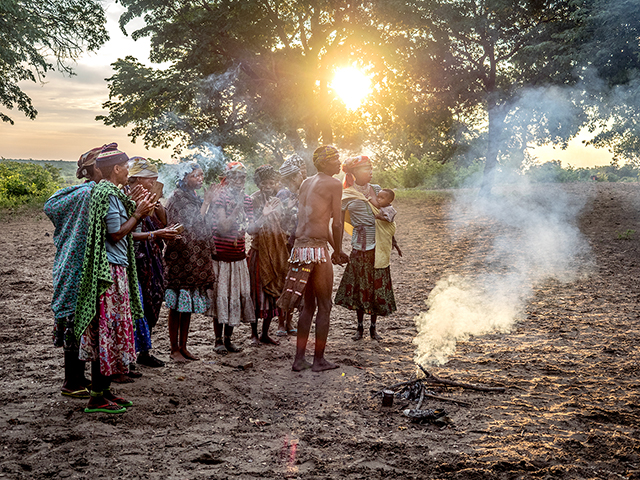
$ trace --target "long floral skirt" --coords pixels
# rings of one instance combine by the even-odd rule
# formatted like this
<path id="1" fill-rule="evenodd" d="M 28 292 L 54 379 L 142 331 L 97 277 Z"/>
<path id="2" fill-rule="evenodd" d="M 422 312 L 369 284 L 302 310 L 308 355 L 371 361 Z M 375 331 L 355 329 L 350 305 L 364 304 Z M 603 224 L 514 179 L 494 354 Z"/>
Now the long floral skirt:
<path id="1" fill-rule="evenodd" d="M 100 360 L 100 371 L 102 375 L 108 376 L 128 373 L 130 364 L 136 361 L 134 333 L 134 322 L 132 318 L 126 268 L 120 265 L 110 264 L 111 273 L 113 282 L 104 294 L 98 298 L 98 315 L 94 318 L 80 338 L 80 348 L 79 359 L 87 361 Z"/>
<path id="2" fill-rule="evenodd" d="M 370 315 L 385 316 L 395 311 L 396 307 L 389 267 L 381 269 L 375 269 L 375 249 L 363 252 L 354 249 L 351 254 L 349 263 L 346 268 L 335 297 L 335 304 L 353 310 L 361 310 Z"/>
<path id="3" fill-rule="evenodd" d="M 213 260 L 213 266 L 215 281 L 213 287 L 211 308 L 208 313 L 222 324 L 233 327 L 238 326 L 242 322 L 251 323 L 256 321 L 253 302 L 251 298 L 251 290 L 249 273 L 246 260 L 242 260 L 231 262 Z"/>

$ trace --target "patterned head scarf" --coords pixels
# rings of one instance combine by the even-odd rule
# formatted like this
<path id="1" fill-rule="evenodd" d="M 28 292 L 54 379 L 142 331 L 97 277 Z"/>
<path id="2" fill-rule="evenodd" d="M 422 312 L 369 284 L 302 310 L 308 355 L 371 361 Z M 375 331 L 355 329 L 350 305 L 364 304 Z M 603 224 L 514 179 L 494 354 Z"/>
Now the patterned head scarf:
<path id="1" fill-rule="evenodd" d="M 152 164 L 146 159 L 142 157 L 137 156 L 130 159 L 129 173 L 129 177 L 150 178 L 158 178 L 158 170 L 156 166 Z"/>
<path id="2" fill-rule="evenodd" d="M 332 146 L 328 145 L 319 147 L 314 151 L 313 156 L 313 162 L 315 167 L 319 170 L 318 166 L 324 164 L 329 161 L 339 157 L 338 150 Z"/>
<path id="3" fill-rule="evenodd" d="M 288 163 L 288 160 L 283 163 L 279 170 L 280 175 L 283 177 L 293 176 L 301 171 L 300 168 L 292 163 Z"/>
<path id="4" fill-rule="evenodd" d="M 295 154 L 286 159 L 280 168 L 279 172 L 282 177 L 286 177 L 292 175 L 294 175 L 301 171 L 303 166 L 307 167 L 306 166 L 305 162 L 299 155 Z"/>
<path id="5" fill-rule="evenodd" d="M 304 159 L 300 156 L 297 154 L 293 154 L 285 161 L 287 162 L 301 169 L 303 168 L 301 167 L 306 167 L 306 163 Z"/>
<path id="6" fill-rule="evenodd" d="M 189 174 L 198 169 L 201 169 L 200 165 L 196 162 L 188 162 L 179 165 L 179 169 L 177 173 L 177 179 L 176 186 L 182 190 L 186 190 L 187 185 L 186 182 L 186 178 Z"/>
<path id="7" fill-rule="evenodd" d="M 117 143 L 111 143 L 111 144 L 104 146 L 101 151 L 98 155 L 95 162 L 97 167 L 100 168 L 123 164 L 129 162 L 129 157 L 123 152 L 118 149 Z"/>
<path id="8" fill-rule="evenodd" d="M 233 161 L 226 164 L 221 182 L 222 185 L 224 185 L 228 176 L 234 176 L 232 175 L 242 174 L 246 175 L 246 169 L 245 165 L 241 162 Z"/>
<path id="9" fill-rule="evenodd" d="M 342 171 L 345 172 L 344 187 L 345 189 L 351 187 L 355 182 L 355 178 L 353 174 L 354 170 L 360 167 L 372 165 L 368 156 L 360 155 L 362 156 L 353 157 L 349 158 L 343 163 L 342 167 Z"/>
<path id="10" fill-rule="evenodd" d="M 278 180 L 279 174 L 271 165 L 266 164 L 257 168 L 254 173 L 254 182 L 258 187 L 261 183 L 266 180 Z"/>
<path id="11" fill-rule="evenodd" d="M 78 167 L 76 173 L 76 178 L 80 179 L 88 176 L 88 171 L 86 167 L 94 166 L 96 162 L 98 156 L 102 150 L 106 145 L 101 146 L 103 147 L 96 147 L 81 155 L 77 163 Z"/>

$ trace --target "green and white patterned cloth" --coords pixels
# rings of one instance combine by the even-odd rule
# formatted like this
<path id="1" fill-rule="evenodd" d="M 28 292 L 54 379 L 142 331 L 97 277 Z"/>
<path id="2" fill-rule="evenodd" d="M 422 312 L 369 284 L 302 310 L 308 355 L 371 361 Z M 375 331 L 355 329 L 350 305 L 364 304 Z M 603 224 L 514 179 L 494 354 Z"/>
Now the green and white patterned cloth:
<path id="1" fill-rule="evenodd" d="M 121 200 L 131 217 L 135 211 L 136 204 L 112 183 L 103 179 L 92 191 L 89 213 L 89 222 L 86 247 L 82 270 L 82 275 L 76 308 L 75 329 L 75 335 L 79 339 L 97 313 L 96 308 L 98 299 L 108 288 L 113 282 L 106 251 L 105 244 L 107 230 L 105 221 L 105 217 L 109 208 L 109 196 L 113 195 Z M 132 235 L 128 234 L 126 238 L 128 245 L 127 255 L 128 259 L 127 275 L 130 292 L 134 292 L 131 296 L 132 318 L 140 318 L 144 316 L 139 296 L 134 294 L 138 291 L 138 284 L 134 248 Z"/>

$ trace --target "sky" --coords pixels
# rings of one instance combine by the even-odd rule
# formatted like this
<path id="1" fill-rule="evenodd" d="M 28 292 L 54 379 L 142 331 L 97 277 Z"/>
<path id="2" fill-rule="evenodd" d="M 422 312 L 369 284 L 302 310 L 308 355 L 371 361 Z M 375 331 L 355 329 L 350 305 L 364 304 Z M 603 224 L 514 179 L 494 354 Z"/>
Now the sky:
<path id="1" fill-rule="evenodd" d="M 110 40 L 97 52 L 83 54 L 73 67 L 76 75 L 71 77 L 65 76 L 58 72 L 50 72 L 45 79 L 45 83 L 22 82 L 19 86 L 30 96 L 38 114 L 35 120 L 30 120 L 17 110 L 4 111 L 16 121 L 14 125 L 0 122 L 0 157 L 16 159 L 59 160 L 76 161 L 81 154 L 97 146 L 116 141 L 120 148 L 130 156 L 140 156 L 169 161 L 172 153 L 170 149 L 146 149 L 140 140 L 133 144 L 128 134 L 131 128 L 125 127 L 114 128 L 95 120 L 95 116 L 108 113 L 101 105 L 109 99 L 106 79 L 114 73 L 110 65 L 119 58 L 130 55 L 149 65 L 149 40 L 145 38 L 135 41 L 122 33 L 118 26 L 118 18 L 125 9 L 113 0 L 106 0 L 105 5 Z M 589 138 L 583 135 L 573 140 L 565 150 L 551 146 L 536 147 L 531 152 L 539 161 L 560 160 L 564 166 L 584 167 L 609 164 L 612 156 L 608 151 L 582 146 L 582 141 Z M 132 31 L 143 22 L 139 19 L 129 24 L 128 31 Z"/>
<path id="2" fill-rule="evenodd" d="M 95 119 L 96 115 L 107 114 L 107 110 L 102 109 L 102 104 L 109 99 L 106 79 L 114 74 L 110 64 L 129 54 L 148 65 L 149 39 L 143 39 L 136 41 L 124 35 L 118 27 L 118 20 L 124 8 L 112 0 L 105 2 L 110 39 L 97 53 L 84 53 L 72 67 L 77 75 L 70 77 L 57 72 L 48 73 L 44 84 L 23 81 L 20 86 L 30 96 L 38 114 L 35 120 L 28 119 L 23 113 L 16 110 L 5 111 L 16 124 L 0 123 L 0 157 L 18 159 L 55 160 L 77 160 L 81 154 L 97 146 L 116 141 L 120 148 L 130 156 L 139 156 L 157 158 L 168 161 L 172 152 L 168 150 L 156 149 L 146 150 L 141 140 L 133 144 L 128 136 L 129 128 L 107 126 Z M 133 31 L 136 23 L 132 21 L 127 31 Z"/>

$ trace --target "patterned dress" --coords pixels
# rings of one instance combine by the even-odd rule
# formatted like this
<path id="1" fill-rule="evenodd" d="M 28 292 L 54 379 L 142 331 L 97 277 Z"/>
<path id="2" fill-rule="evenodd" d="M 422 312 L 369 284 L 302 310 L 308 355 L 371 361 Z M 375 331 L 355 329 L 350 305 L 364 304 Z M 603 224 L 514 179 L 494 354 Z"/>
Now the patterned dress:
<path id="1" fill-rule="evenodd" d="M 212 261 L 212 254 L 215 250 L 210 237 L 210 227 L 200 213 L 202 200 L 193 192 L 177 188 L 167 202 L 166 208 L 168 224 L 181 223 L 185 228 L 179 239 L 167 241 L 164 257 L 166 266 L 165 275 L 165 301 L 168 308 L 182 312 L 205 313 L 210 305 L 210 299 L 207 291 L 211 289 L 215 279 Z"/>
<path id="2" fill-rule="evenodd" d="M 136 351 L 134 337 L 134 323 L 129 306 L 131 298 L 129 292 L 126 267 L 114 264 L 109 264 L 113 282 L 99 299 L 99 315 L 93 319 L 80 340 L 80 350 L 79 359 L 87 361 L 99 360 L 101 374 L 106 376 L 125 374 L 129 371 L 129 365 L 136 361 Z"/>
<path id="3" fill-rule="evenodd" d="M 255 309 L 256 318 L 271 319 L 282 314 L 276 303 L 282 292 L 288 269 L 288 261 L 287 236 L 280 223 L 282 216 L 273 214 L 264 219 L 263 225 L 257 233 L 253 235 L 248 260 L 248 265 L 251 282 L 251 295 Z M 254 216 L 256 221 L 261 220 L 263 211 L 267 201 L 263 192 L 259 191 L 251 195 Z"/>
<path id="4" fill-rule="evenodd" d="M 230 217 L 235 210 L 236 214 L 231 232 L 222 233 L 218 231 L 217 219 L 213 215 L 213 238 L 215 243 L 216 251 L 213 257 L 213 264 L 216 278 L 214 283 L 212 304 L 209 314 L 217 319 L 219 323 L 235 327 L 242 322 L 255 323 L 255 313 L 251 293 L 250 278 L 247 263 L 245 247 L 245 233 L 247 226 L 253 222 L 253 206 L 251 198 L 242 192 L 235 192 L 225 187 L 218 197 L 211 212 L 224 211 L 225 217 Z M 241 208 L 235 209 L 241 203 Z"/>

